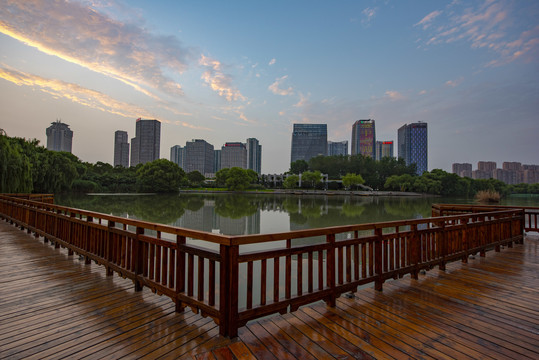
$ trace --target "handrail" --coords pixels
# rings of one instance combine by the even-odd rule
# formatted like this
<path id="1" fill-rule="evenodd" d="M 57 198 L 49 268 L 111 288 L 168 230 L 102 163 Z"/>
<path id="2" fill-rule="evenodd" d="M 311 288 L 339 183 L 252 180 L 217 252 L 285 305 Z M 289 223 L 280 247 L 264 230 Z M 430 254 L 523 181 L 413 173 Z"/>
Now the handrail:
<path id="1" fill-rule="evenodd" d="M 236 336 L 239 328 L 251 320 L 278 312 L 283 313 L 296 310 L 299 306 L 321 300 L 333 306 L 341 294 L 356 290 L 358 286 L 374 282 L 376 290 L 381 290 L 386 280 L 410 274 L 416 280 L 420 271 L 437 265 L 443 270 L 447 262 L 458 260 L 467 261 L 469 255 L 479 252 L 483 257 L 489 249 L 500 250 L 500 246 L 523 241 L 524 209 L 468 208 L 479 212 L 419 219 L 352 225 L 269 234 L 227 236 L 114 216 L 24 199 L 20 196 L 0 195 L 0 217 L 54 244 L 68 248 L 70 254 L 77 253 L 83 256 L 87 263 L 93 261 L 106 267 L 107 275 L 117 273 L 132 280 L 138 292 L 145 286 L 157 293 L 169 296 L 176 304 L 176 310 L 181 311 L 187 306 L 205 316 L 211 316 L 219 326 L 221 335 Z M 275 245 L 270 249 L 241 252 L 242 245 L 268 243 Z M 306 245 L 295 245 L 296 239 L 319 236 L 325 241 Z M 454 209 L 433 206 L 433 211 L 461 211 Z"/>
<path id="2" fill-rule="evenodd" d="M 525 222 L 524 231 L 532 232 L 539 232 L 539 207 L 523 206 L 491 205 L 447 204 L 432 204 L 432 216 L 444 216 L 467 213 L 475 213 L 489 211 L 496 211 L 510 209 L 523 209 L 525 213 Z"/>

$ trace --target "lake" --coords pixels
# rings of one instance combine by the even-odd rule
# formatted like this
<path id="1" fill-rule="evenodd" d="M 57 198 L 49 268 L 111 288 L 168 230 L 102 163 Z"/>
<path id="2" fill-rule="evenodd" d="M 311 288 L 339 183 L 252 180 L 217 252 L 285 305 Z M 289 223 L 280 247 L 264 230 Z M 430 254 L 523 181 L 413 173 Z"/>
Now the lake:
<path id="1" fill-rule="evenodd" d="M 284 232 L 293 230 L 376 222 L 430 217 L 432 203 L 472 203 L 474 199 L 435 197 L 392 197 L 345 195 L 291 195 L 277 194 L 182 193 L 175 195 L 98 194 L 76 195 L 58 195 L 55 200 L 56 204 L 128 218 L 136 219 L 226 235 L 235 235 Z M 501 205 L 539 206 L 539 196 L 526 196 L 514 195 L 502 200 Z"/>

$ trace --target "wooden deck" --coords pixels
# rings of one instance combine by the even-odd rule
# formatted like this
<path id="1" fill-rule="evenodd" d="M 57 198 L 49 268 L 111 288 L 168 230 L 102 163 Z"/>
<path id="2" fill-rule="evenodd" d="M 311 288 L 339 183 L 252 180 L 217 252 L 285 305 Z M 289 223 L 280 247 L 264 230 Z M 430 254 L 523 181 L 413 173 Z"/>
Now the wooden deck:
<path id="1" fill-rule="evenodd" d="M 488 252 L 486 258 L 477 257 L 466 264 L 456 262 L 448 264 L 445 272 L 434 269 L 414 280 L 408 278 L 386 282 L 382 293 L 369 288 L 356 292 L 352 298 L 340 297 L 334 309 L 320 302 L 289 314 L 252 322 L 240 329 L 238 338 L 230 339 L 220 336 L 218 326 L 211 320 L 188 311 L 179 314 L 174 312 L 174 303 L 167 297 L 155 295 L 146 288 L 140 292 L 133 292 L 133 282 L 116 276 L 107 276 L 104 267 L 93 264 L 87 265 L 76 256 L 68 256 L 66 249 L 58 249 L 4 222 L 0 222 L 0 359 L 53 359 L 66 358 L 115 359 L 119 358 L 278 359 L 376 358 L 467 359 L 539 359 L 539 236 L 527 236 L 525 244 L 503 249 L 500 253 Z"/>

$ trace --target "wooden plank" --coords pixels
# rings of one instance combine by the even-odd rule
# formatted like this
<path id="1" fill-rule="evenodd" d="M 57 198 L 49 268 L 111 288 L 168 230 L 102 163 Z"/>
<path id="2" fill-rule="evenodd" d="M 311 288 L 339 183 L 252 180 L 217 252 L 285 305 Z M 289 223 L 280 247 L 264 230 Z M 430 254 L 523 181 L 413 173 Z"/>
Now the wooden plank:
<path id="1" fill-rule="evenodd" d="M 293 314 L 287 314 L 282 317 L 293 327 L 299 331 L 304 335 L 300 335 L 306 337 L 315 343 L 320 347 L 327 353 L 334 357 L 341 358 L 350 356 L 350 354 L 337 345 L 333 338 L 328 338 L 322 335 L 316 328 L 311 326 L 314 321 L 306 320 L 305 317 L 301 317 L 302 312 L 298 311 Z"/>
<path id="2" fill-rule="evenodd" d="M 287 334 L 284 330 L 268 319 L 258 322 L 274 339 L 276 341 L 289 352 L 291 353 L 294 358 L 301 359 L 316 359 L 312 354 L 307 351 L 304 347 L 297 343 L 295 339 Z"/>
<path id="3" fill-rule="evenodd" d="M 228 346 L 228 347 L 231 351 L 237 360 L 248 360 L 257 359 L 254 355 L 247 347 L 243 342 L 236 342 L 229 345 Z"/>
<path id="4" fill-rule="evenodd" d="M 273 338 L 258 322 L 255 322 L 246 326 L 247 327 L 240 328 L 238 333 L 239 337 L 254 355 L 258 359 L 268 360 L 279 359 L 287 359 L 285 360 L 293 359 L 292 355 Z"/>
<path id="5" fill-rule="evenodd" d="M 394 336 L 409 345 L 437 359 L 474 359 L 474 357 L 470 356 L 465 352 L 456 351 L 452 348 L 431 341 L 431 339 L 424 335 L 425 329 L 421 329 L 415 326 L 411 328 L 400 325 L 399 321 L 394 321 L 391 317 L 387 318 L 377 312 L 372 311 L 367 307 L 368 303 L 359 305 L 357 301 L 343 298 L 339 300 L 338 309 L 327 309 L 339 316 L 361 321 L 360 323 L 364 323 L 376 326 L 385 333 Z"/>

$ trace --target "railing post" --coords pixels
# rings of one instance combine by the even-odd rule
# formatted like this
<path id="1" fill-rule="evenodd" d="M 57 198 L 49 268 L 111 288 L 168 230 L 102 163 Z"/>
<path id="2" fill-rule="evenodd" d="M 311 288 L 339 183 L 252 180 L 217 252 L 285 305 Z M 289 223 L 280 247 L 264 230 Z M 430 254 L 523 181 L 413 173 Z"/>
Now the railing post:
<path id="1" fill-rule="evenodd" d="M 186 243 L 186 236 L 177 235 L 176 244 L 177 242 L 176 261 L 176 291 L 175 312 L 184 312 L 184 307 L 179 299 L 178 294 L 179 294 L 185 291 L 185 253 L 180 247 Z M 209 286 L 212 286 L 211 282 Z"/>
<path id="2" fill-rule="evenodd" d="M 114 241 L 114 234 L 112 230 L 113 229 L 115 228 L 115 222 L 113 221 L 108 221 L 108 234 L 106 242 L 105 253 L 105 258 L 107 261 L 106 272 L 106 276 L 111 276 L 113 275 L 113 271 L 110 265 L 110 262 L 112 262 L 113 251 Z"/>
<path id="3" fill-rule="evenodd" d="M 383 274 L 383 262 L 384 258 L 383 249 L 382 228 L 375 228 L 375 235 L 376 237 L 374 251 L 375 251 L 374 255 L 375 263 L 375 272 L 377 276 L 374 286 L 375 290 L 379 291 L 383 291 L 383 281 L 384 283 Z"/>
<path id="4" fill-rule="evenodd" d="M 330 294 L 328 299 L 326 301 L 329 306 L 334 307 L 336 306 L 336 299 L 337 295 L 335 293 L 335 277 L 336 273 L 335 256 L 335 234 L 328 234 L 326 238 L 327 243 L 330 245 L 326 254 L 327 260 L 326 274 L 327 276 L 327 285 L 330 290 Z"/>
<path id="5" fill-rule="evenodd" d="M 220 319 L 219 328 L 221 336 L 236 337 L 238 328 L 238 276 L 239 266 L 238 261 L 239 249 L 239 245 L 220 245 L 220 253 L 221 257 L 220 272 Z"/>
<path id="6" fill-rule="evenodd" d="M 467 263 L 468 261 L 469 252 L 468 225 L 468 218 L 464 219 L 460 219 L 460 221 L 459 221 L 461 225 L 464 224 L 464 227 L 462 231 L 462 246 L 461 250 L 462 250 L 464 254 L 462 258 L 462 263 Z"/>
<path id="7" fill-rule="evenodd" d="M 486 239 L 487 234 L 486 233 L 485 216 L 483 215 L 479 215 L 481 216 L 477 216 L 476 221 L 481 220 L 481 224 L 477 230 L 477 233 L 479 244 L 481 247 L 480 253 L 480 257 L 486 257 L 486 245 L 489 241 L 489 239 Z"/>
<path id="8" fill-rule="evenodd" d="M 448 244 L 447 235 L 445 227 L 445 221 L 441 221 L 440 232 L 440 244 L 439 242 L 440 250 L 440 254 L 442 259 L 439 265 L 439 270 L 445 271 L 446 269 L 446 260 L 445 260 L 448 254 Z"/>
<path id="9" fill-rule="evenodd" d="M 525 224 L 525 209 L 521 209 L 520 211 L 519 209 L 519 216 L 518 225 L 519 225 L 515 231 L 518 231 L 518 236 L 520 237 L 519 244 L 523 244 L 524 240 Z"/>
<path id="10" fill-rule="evenodd" d="M 91 232 L 91 228 L 90 223 L 94 222 L 93 221 L 93 217 L 91 216 L 87 216 L 86 221 L 87 222 L 86 226 L 85 237 L 84 250 L 88 252 L 90 252 L 90 248 L 92 240 L 91 238 L 90 240 Z M 89 264 L 91 263 L 91 259 L 89 256 L 85 256 L 85 264 Z"/>
<path id="11" fill-rule="evenodd" d="M 133 242 L 133 255 L 134 267 L 135 281 L 134 279 L 135 285 L 135 291 L 142 291 L 143 286 L 142 285 L 142 281 L 138 279 L 142 273 L 143 269 L 143 246 L 140 240 L 139 236 L 144 234 L 144 228 L 137 226 L 136 231 L 136 236 Z"/>
<path id="12" fill-rule="evenodd" d="M 418 276 L 419 270 L 418 268 L 420 260 L 420 240 L 418 234 L 417 224 L 411 224 L 411 263 L 413 267 L 411 274 L 412 279 L 418 280 Z"/>
<path id="13" fill-rule="evenodd" d="M 69 226 L 69 232 L 67 242 L 72 245 L 74 245 L 73 236 L 74 218 L 75 220 L 76 214 L 72 212 L 70 214 Z M 54 227 L 55 236 L 58 236 L 58 223 L 60 214 L 60 210 L 57 210 L 55 217 L 55 229 Z M 72 248 L 69 248 L 68 253 L 70 256 L 74 254 Z"/>

